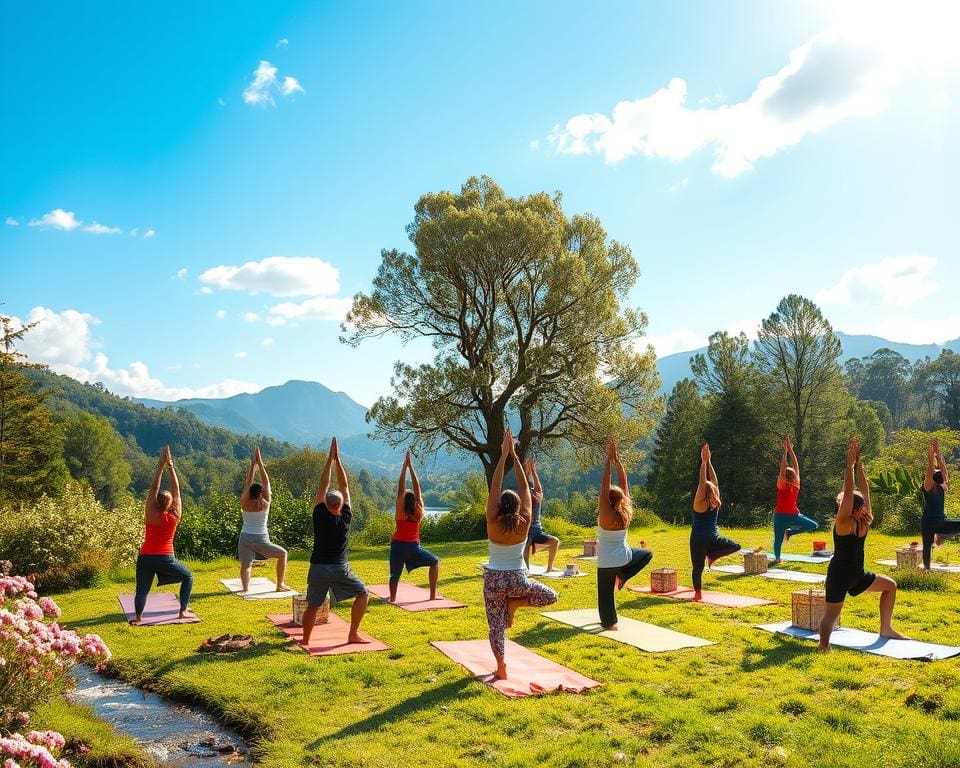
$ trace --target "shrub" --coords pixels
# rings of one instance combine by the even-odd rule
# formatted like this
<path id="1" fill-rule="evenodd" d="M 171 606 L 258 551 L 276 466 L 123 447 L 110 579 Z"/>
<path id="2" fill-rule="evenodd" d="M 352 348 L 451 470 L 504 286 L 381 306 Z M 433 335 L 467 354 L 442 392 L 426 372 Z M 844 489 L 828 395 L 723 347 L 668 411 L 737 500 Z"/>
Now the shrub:
<path id="1" fill-rule="evenodd" d="M 945 574 L 934 571 L 918 570 L 897 571 L 895 578 L 899 589 L 914 591 L 947 592 L 950 588 L 950 578 Z"/>
<path id="2" fill-rule="evenodd" d="M 380 512 L 369 517 L 366 522 L 366 526 L 358 533 L 352 535 L 352 540 L 359 544 L 369 546 L 385 546 L 389 544 L 395 529 L 395 518 L 393 514 Z M 428 521 L 425 517 L 423 525 Z"/>
<path id="3" fill-rule="evenodd" d="M 474 509 L 454 509 L 438 517 L 424 518 L 421 528 L 421 537 L 426 542 L 472 541 L 487 538 L 485 512 L 480 512 Z"/>

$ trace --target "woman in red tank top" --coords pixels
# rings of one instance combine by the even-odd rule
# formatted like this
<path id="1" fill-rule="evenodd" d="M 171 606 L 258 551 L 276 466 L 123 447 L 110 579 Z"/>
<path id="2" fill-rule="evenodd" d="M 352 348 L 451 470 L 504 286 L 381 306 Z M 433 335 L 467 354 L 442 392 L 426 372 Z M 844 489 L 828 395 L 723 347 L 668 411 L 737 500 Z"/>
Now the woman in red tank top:
<path id="1" fill-rule="evenodd" d="M 789 435 L 784 438 L 780 470 L 776 485 L 777 494 L 774 515 L 774 564 L 781 563 L 781 550 L 784 540 L 788 541 L 794 535 L 815 530 L 819 527 L 816 521 L 801 514 L 798 505 L 798 499 L 800 488 L 800 474 L 799 465 L 792 443 L 792 439 Z M 788 459 L 792 465 L 788 466 Z"/>
<path id="2" fill-rule="evenodd" d="M 436 591 L 439 574 L 439 559 L 420 545 L 420 527 L 424 512 L 420 483 L 411 462 L 409 449 L 406 454 L 398 485 L 395 513 L 396 528 L 391 543 L 389 559 L 390 567 L 389 587 L 390 601 L 395 602 L 399 581 L 405 565 L 408 572 L 421 567 L 429 567 L 430 600 L 436 599 Z M 406 490 L 406 474 L 409 470 L 414 490 Z"/>
<path id="3" fill-rule="evenodd" d="M 190 617 L 188 609 L 193 581 L 192 572 L 175 558 L 173 544 L 175 533 L 181 517 L 181 501 L 178 481 L 169 447 L 165 447 L 146 501 L 145 510 L 145 536 L 136 562 L 136 587 L 134 605 L 135 618 L 129 621 L 133 625 L 141 625 L 148 594 L 156 577 L 159 586 L 180 582 L 180 619 Z M 159 491 L 165 469 L 169 470 L 171 491 Z"/>

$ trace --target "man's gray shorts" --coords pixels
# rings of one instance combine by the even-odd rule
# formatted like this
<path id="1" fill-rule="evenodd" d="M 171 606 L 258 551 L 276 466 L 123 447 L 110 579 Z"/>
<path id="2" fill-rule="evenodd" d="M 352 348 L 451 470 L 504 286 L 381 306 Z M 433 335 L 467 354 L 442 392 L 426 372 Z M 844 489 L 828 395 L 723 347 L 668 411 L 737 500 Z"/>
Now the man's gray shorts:
<path id="1" fill-rule="evenodd" d="M 336 564 L 310 564 L 307 580 L 307 597 L 308 605 L 313 607 L 322 605 L 327 596 L 328 592 L 332 592 L 332 603 L 368 594 L 365 586 L 352 570 L 348 562 Z"/>

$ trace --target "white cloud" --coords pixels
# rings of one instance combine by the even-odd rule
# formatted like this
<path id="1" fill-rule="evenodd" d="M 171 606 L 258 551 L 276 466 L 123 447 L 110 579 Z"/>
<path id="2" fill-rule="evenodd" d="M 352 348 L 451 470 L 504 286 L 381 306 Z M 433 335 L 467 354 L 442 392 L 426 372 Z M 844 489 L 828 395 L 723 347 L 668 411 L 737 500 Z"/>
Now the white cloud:
<path id="1" fill-rule="evenodd" d="M 91 349 L 96 346 L 92 334 L 92 327 L 99 324 L 99 320 L 92 315 L 69 309 L 59 313 L 42 306 L 32 308 L 24 323 L 15 318 L 15 324 L 22 324 L 37 323 L 36 327 L 27 332 L 19 346 L 20 350 L 31 359 L 49 364 L 53 367 L 60 365 L 79 365 L 91 359 Z"/>
<path id="2" fill-rule="evenodd" d="M 274 92 L 277 91 L 283 95 L 288 97 L 297 92 L 303 93 L 304 89 L 296 78 L 291 76 L 285 76 L 281 81 L 278 77 L 279 69 L 266 60 L 261 60 L 253 75 L 253 80 L 243 91 L 244 102 L 250 105 L 271 106 L 275 105 Z"/>
<path id="3" fill-rule="evenodd" d="M 688 185 L 688 178 L 685 177 L 681 180 L 670 186 L 667 190 L 668 193 L 673 193 L 686 188 Z"/>
<path id="4" fill-rule="evenodd" d="M 689 330 L 680 330 L 661 335 L 653 335 L 642 337 L 639 341 L 639 346 L 645 349 L 647 345 L 652 345 L 656 352 L 657 357 L 661 358 L 675 353 L 697 349 L 707 345 L 707 337 Z"/>
<path id="5" fill-rule="evenodd" d="M 276 327 L 303 320 L 343 320 L 352 305 L 352 299 L 346 298 L 316 297 L 299 303 L 289 302 L 283 303 L 270 307 L 267 319 L 268 324 Z"/>
<path id="6" fill-rule="evenodd" d="M 6 216 L 5 223 L 9 226 L 19 226 L 19 221 L 11 216 Z"/>
<path id="7" fill-rule="evenodd" d="M 50 228 L 65 231 L 71 231 L 81 226 L 82 222 L 76 218 L 74 213 L 60 208 L 57 208 L 45 214 L 38 219 L 32 219 L 28 224 L 29 227 Z"/>
<path id="8" fill-rule="evenodd" d="M 285 48 L 288 46 L 289 42 L 287 38 L 282 38 L 277 41 L 276 46 L 278 48 Z"/>
<path id="9" fill-rule="evenodd" d="M 199 291 L 200 294 L 205 295 L 209 295 L 213 293 L 213 290 L 208 286 L 202 286 Z"/>
<path id="10" fill-rule="evenodd" d="M 941 16 L 948 13 L 959 16 L 957 4 L 872 4 L 844 4 L 843 16 L 836 23 L 790 53 L 788 62 L 774 74 L 759 81 L 748 99 L 735 104 L 691 109 L 687 104 L 688 88 L 686 81 L 676 76 L 666 86 L 643 98 L 616 103 L 610 116 L 598 113 L 579 114 L 556 126 L 548 138 L 557 151 L 564 154 L 600 154 L 611 164 L 637 154 L 680 162 L 706 147 L 714 152 L 713 172 L 730 178 L 752 169 L 758 160 L 769 157 L 844 119 L 872 116 L 888 108 L 895 86 L 906 77 L 920 74 L 934 77 L 955 63 L 959 48 L 944 29 L 957 29 Z"/>
<path id="11" fill-rule="evenodd" d="M 215 316 L 219 320 L 221 320 L 225 318 L 227 314 L 225 310 L 221 309 L 217 311 Z"/>
<path id="12" fill-rule="evenodd" d="M 884 258 L 878 262 L 867 264 L 847 270 L 836 284 L 819 292 L 816 297 L 817 303 L 837 305 L 860 305 L 875 306 L 879 303 L 889 305 L 904 307 L 910 306 L 930 296 L 938 290 L 939 284 L 932 275 L 937 262 L 934 257 L 915 255 Z"/>
<path id="13" fill-rule="evenodd" d="M 234 354 L 234 358 L 239 359 L 243 359 L 247 357 L 248 353 L 245 351 L 239 351 Z"/>
<path id="14" fill-rule="evenodd" d="M 240 266 L 217 266 L 204 271 L 198 278 L 205 284 L 225 290 L 245 291 L 251 294 L 266 293 L 275 296 L 332 296 L 339 290 L 339 271 L 328 262 L 319 259 L 306 257 L 277 257 L 267 258 L 259 262 L 248 262 Z"/>
<path id="15" fill-rule="evenodd" d="M 260 321 L 260 317 L 257 313 L 248 311 L 243 313 L 242 318 L 247 322 L 251 322 L 251 323 Z"/>
<path id="16" fill-rule="evenodd" d="M 838 326 L 847 334 L 862 334 L 879 336 L 888 340 L 904 343 L 923 344 L 940 344 L 960 337 L 960 313 L 942 314 L 926 318 L 920 318 L 913 315 L 902 315 L 891 312 L 884 312 L 878 317 L 869 318 L 857 313 Z"/>
<path id="17" fill-rule="evenodd" d="M 129 236 L 135 238 L 138 234 L 138 228 L 133 228 L 129 230 Z"/>
<path id="18" fill-rule="evenodd" d="M 274 339 L 270 337 L 266 337 L 260 342 L 262 346 L 270 346 L 274 344 Z"/>
<path id="19" fill-rule="evenodd" d="M 144 234 L 143 237 L 145 239 L 150 239 L 154 237 L 155 237 L 156 233 L 154 229 L 150 228 L 148 228 Z"/>
<path id="20" fill-rule="evenodd" d="M 187 268 L 182 268 L 177 271 L 176 276 L 179 279 L 184 279 L 188 273 L 188 272 Z"/>
<path id="21" fill-rule="evenodd" d="M 540 143 L 539 139 L 534 139 L 530 141 L 529 146 L 530 150 L 535 152 L 540 150 Z"/>
<path id="22" fill-rule="evenodd" d="M 111 227 L 100 224 L 95 221 L 89 225 L 82 227 L 83 231 L 99 235 L 111 235 L 118 234 L 122 231 L 117 227 Z"/>

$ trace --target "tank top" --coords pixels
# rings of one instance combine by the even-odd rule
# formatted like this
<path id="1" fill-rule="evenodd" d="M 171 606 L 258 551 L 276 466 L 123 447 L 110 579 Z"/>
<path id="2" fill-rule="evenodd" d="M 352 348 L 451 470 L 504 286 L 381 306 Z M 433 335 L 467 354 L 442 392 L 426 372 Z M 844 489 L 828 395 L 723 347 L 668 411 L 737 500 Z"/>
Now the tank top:
<path id="1" fill-rule="evenodd" d="M 249 534 L 268 535 L 267 523 L 269 512 L 269 507 L 267 510 L 254 512 L 242 511 L 243 525 L 241 531 L 242 534 Z"/>
<path id="2" fill-rule="evenodd" d="M 865 563 L 865 555 L 864 551 L 866 535 L 862 537 L 857 536 L 856 531 L 846 535 L 838 535 L 835 525 L 833 531 L 834 555 L 831 561 L 831 567 L 834 563 L 863 570 Z"/>
<path id="3" fill-rule="evenodd" d="M 532 516 L 531 527 L 541 528 L 541 507 L 542 501 L 537 501 L 534 497 L 532 500 Z M 530 489 L 532 494 L 535 486 L 531 482 Z"/>
<path id="4" fill-rule="evenodd" d="M 692 511 L 692 523 L 691 534 L 695 535 L 710 536 L 715 537 L 719 536 L 718 519 L 719 507 L 700 513 Z"/>
<path id="5" fill-rule="evenodd" d="M 498 544 L 488 539 L 489 553 L 487 569 L 495 571 L 508 571 L 525 570 L 526 568 L 523 558 L 523 553 L 526 546 L 526 540 L 514 544 L 504 545 Z"/>
<path id="6" fill-rule="evenodd" d="M 929 491 L 921 487 L 924 502 L 922 519 L 931 522 L 941 521 L 945 519 L 945 493 L 942 485 L 935 484 L 933 488 Z"/>
<path id="7" fill-rule="evenodd" d="M 627 543 L 628 530 L 610 530 L 597 526 L 597 568 L 605 568 L 620 567 L 631 561 L 632 553 Z"/>
<path id="8" fill-rule="evenodd" d="M 776 513 L 782 514 L 799 515 L 798 500 L 800 486 L 786 481 L 783 487 L 777 487 L 777 496 L 775 508 Z"/>
<path id="9" fill-rule="evenodd" d="M 420 541 L 420 526 L 422 518 L 411 521 L 404 518 L 396 520 L 396 528 L 392 540 L 399 542 L 409 542 L 411 543 Z"/>
<path id="10" fill-rule="evenodd" d="M 176 530 L 180 518 L 168 512 L 162 512 L 160 518 L 160 524 L 154 524 L 146 523 L 144 542 L 139 551 L 142 555 L 174 555 L 173 543 Z"/>

